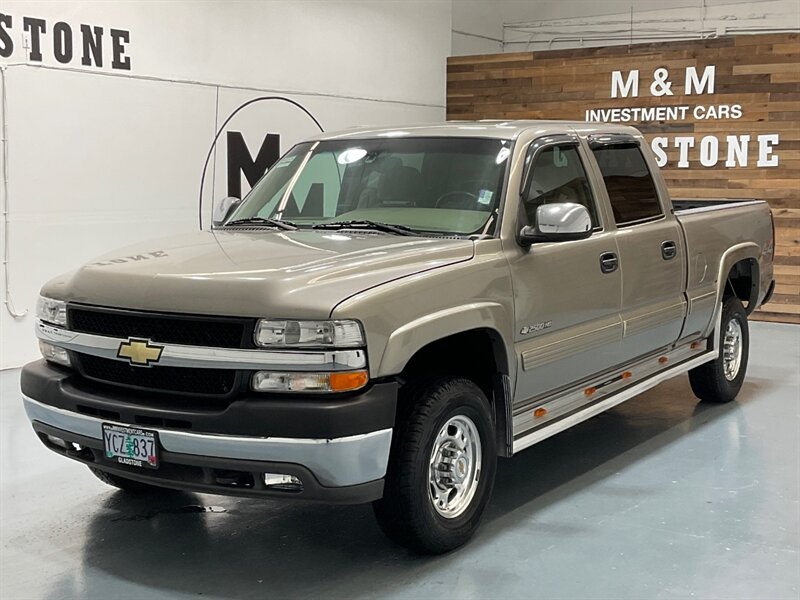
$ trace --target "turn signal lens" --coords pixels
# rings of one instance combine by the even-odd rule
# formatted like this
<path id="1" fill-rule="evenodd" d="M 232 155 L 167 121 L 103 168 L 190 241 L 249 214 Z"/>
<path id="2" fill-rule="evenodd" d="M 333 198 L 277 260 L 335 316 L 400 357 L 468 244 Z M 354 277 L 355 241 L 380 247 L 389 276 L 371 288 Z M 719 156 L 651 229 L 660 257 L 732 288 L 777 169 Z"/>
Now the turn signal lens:
<path id="1" fill-rule="evenodd" d="M 348 372 L 320 373 L 292 372 L 285 372 L 281 373 L 262 371 L 254 373 L 251 386 L 254 391 L 269 392 L 311 392 L 316 393 L 353 391 L 364 387 L 367 383 L 369 378 L 366 370 Z"/>
<path id="2" fill-rule="evenodd" d="M 329 376 L 329 385 L 331 391 L 348 391 L 358 389 L 366 385 L 368 378 L 367 372 L 363 370 L 358 371 L 341 373 L 331 373 Z"/>

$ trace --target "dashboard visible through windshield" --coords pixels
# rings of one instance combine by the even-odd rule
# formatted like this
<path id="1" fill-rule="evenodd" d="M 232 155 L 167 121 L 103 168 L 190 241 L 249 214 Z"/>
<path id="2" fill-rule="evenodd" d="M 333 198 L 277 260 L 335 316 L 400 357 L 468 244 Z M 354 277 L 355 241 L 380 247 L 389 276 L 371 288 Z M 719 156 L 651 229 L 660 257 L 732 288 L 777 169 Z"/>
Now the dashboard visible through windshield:
<path id="1" fill-rule="evenodd" d="M 287 223 L 302 228 L 317 226 L 328 229 L 349 224 L 379 228 L 397 233 L 442 234 L 470 235 L 488 233 L 494 224 L 511 151 L 511 142 L 507 140 L 475 138 L 387 138 L 300 143 L 277 161 L 254 187 L 241 205 L 227 220 L 228 226 L 236 222 Z"/>

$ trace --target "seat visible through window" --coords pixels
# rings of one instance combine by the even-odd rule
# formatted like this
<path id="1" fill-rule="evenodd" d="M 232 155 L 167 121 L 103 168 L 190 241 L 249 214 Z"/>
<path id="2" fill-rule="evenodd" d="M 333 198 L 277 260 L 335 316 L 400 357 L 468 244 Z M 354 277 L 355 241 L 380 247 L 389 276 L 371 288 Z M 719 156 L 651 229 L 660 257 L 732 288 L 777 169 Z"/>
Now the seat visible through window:
<path id="1" fill-rule="evenodd" d="M 598 224 L 590 187 L 576 146 L 564 146 L 548 147 L 538 155 L 532 169 L 523 198 L 526 215 L 530 224 L 535 224 L 538 207 L 546 204 L 570 202 L 580 204 L 586 207 L 592 219 L 593 227 Z"/>

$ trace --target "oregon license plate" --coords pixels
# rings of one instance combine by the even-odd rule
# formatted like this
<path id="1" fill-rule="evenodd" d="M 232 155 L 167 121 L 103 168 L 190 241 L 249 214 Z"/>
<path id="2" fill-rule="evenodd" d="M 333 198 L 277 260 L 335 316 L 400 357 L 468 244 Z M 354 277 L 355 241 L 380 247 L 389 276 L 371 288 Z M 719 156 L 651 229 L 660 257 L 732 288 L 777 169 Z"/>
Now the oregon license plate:
<path id="1" fill-rule="evenodd" d="M 129 466 L 158 469 L 158 440 L 157 433 L 153 431 L 103 423 L 102 427 L 104 456 L 110 461 Z"/>

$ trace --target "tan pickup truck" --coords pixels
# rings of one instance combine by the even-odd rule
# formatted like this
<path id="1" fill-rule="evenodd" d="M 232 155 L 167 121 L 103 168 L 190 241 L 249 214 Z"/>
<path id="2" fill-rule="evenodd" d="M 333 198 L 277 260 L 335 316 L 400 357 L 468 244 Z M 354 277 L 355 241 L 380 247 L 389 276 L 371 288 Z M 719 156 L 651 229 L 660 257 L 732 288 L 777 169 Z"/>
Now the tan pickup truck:
<path id="1" fill-rule="evenodd" d="M 116 250 L 43 286 L 36 325 L 44 359 L 24 367 L 21 383 L 25 406 L 35 432 L 49 449 L 86 464 L 101 480 L 131 493 L 171 488 L 211 493 L 348 503 L 372 502 L 380 526 L 391 538 L 421 552 L 443 552 L 463 544 L 475 530 L 491 494 L 497 462 L 628 399 L 670 377 L 686 372 L 699 399 L 719 403 L 733 400 L 743 383 L 748 359 L 748 314 L 769 298 L 773 288 L 773 225 L 768 205 L 759 201 L 671 201 L 647 144 L 634 128 L 597 124 L 531 121 L 527 122 L 467 122 L 325 134 L 297 145 L 274 164 L 243 201 L 227 199 L 217 205 L 213 229 Z"/>

